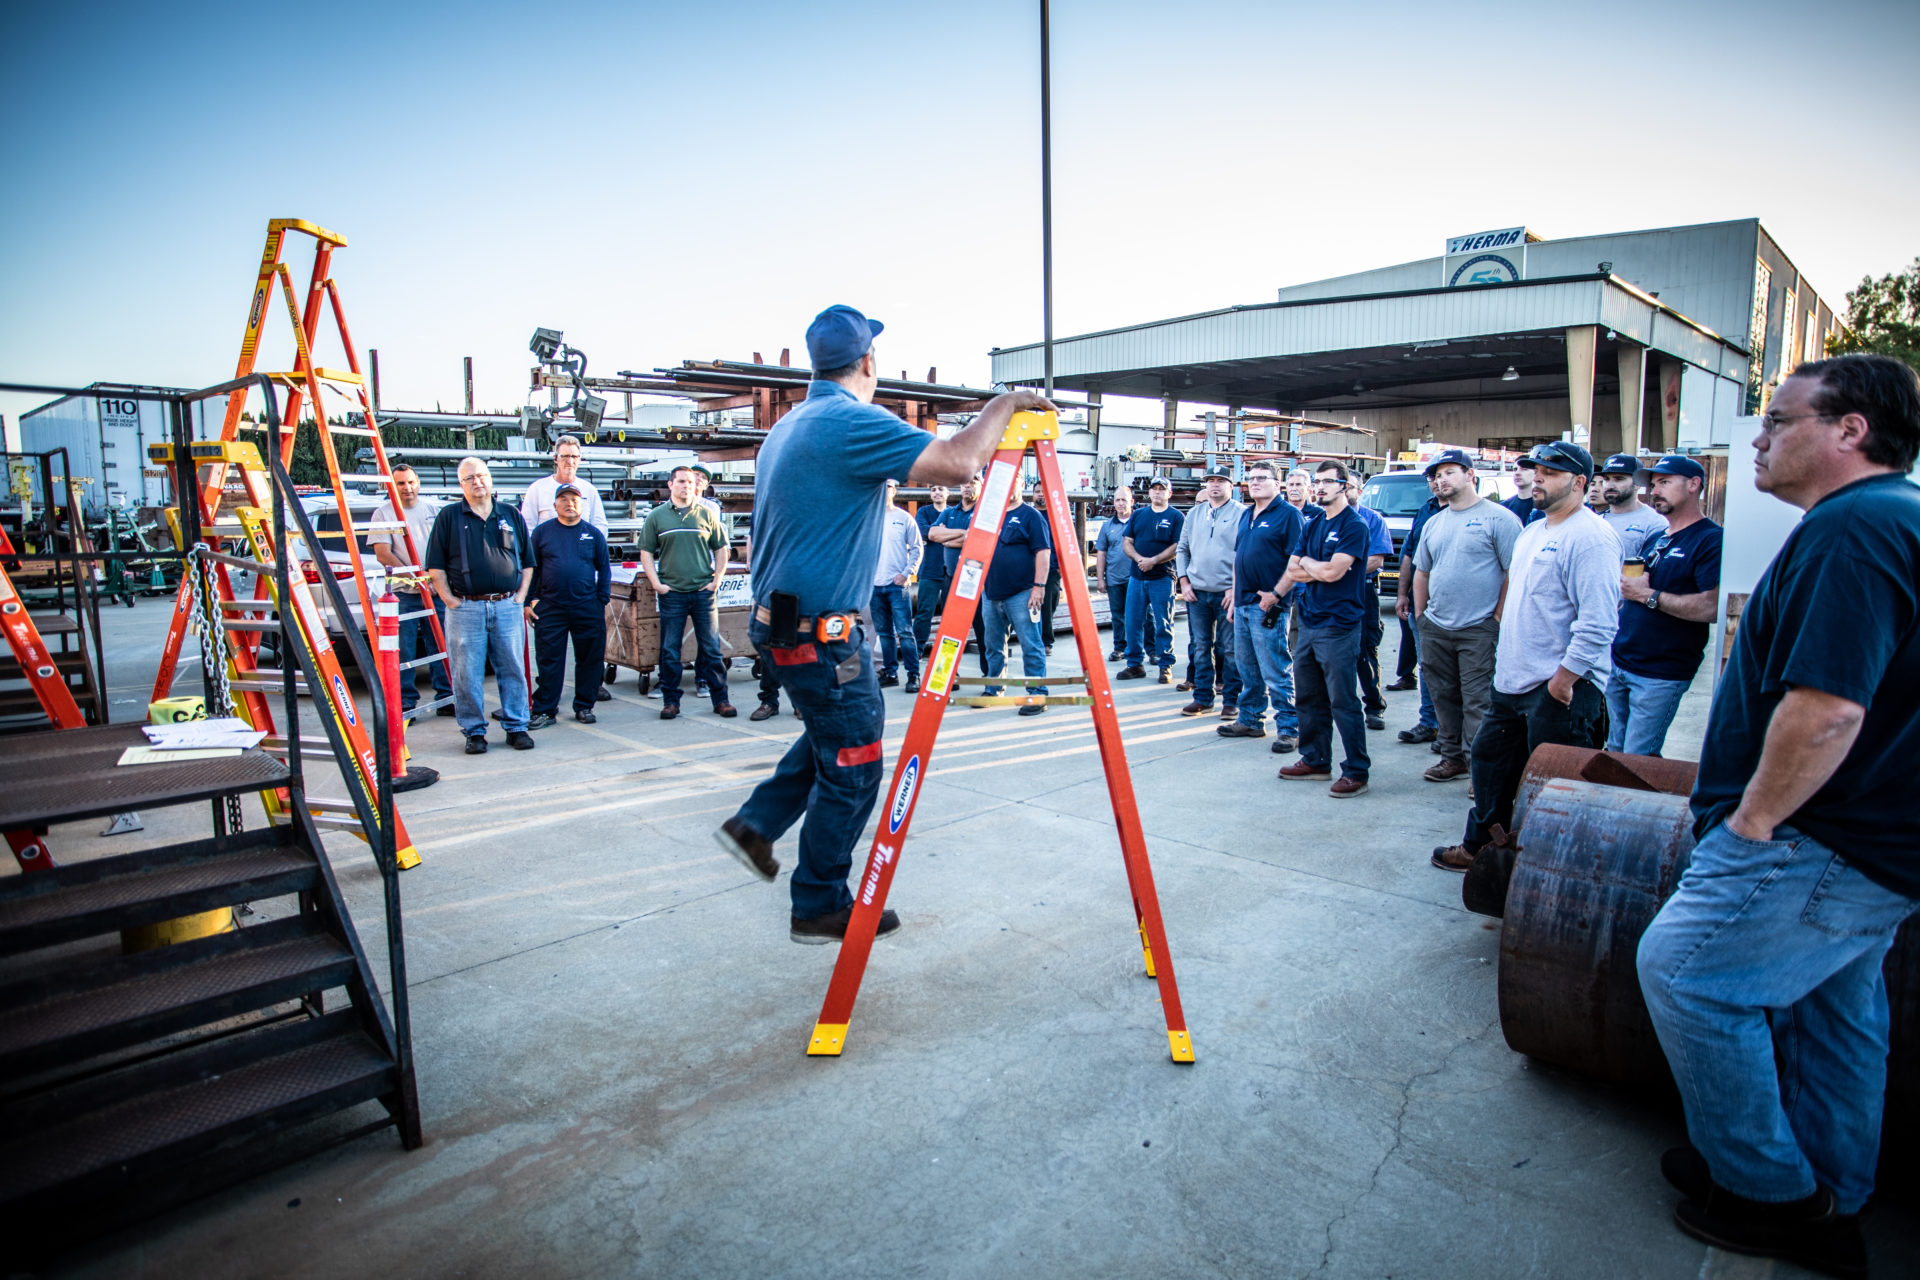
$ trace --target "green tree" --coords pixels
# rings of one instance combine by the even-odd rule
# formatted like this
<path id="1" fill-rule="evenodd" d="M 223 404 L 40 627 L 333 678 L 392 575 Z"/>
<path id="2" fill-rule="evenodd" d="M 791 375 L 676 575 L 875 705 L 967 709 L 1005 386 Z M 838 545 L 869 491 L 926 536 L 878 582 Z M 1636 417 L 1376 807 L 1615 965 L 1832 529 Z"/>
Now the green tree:
<path id="1" fill-rule="evenodd" d="M 1847 330 L 1836 334 L 1829 344 L 1828 353 L 1871 352 L 1893 356 L 1920 370 L 1920 256 L 1902 272 L 1889 274 L 1877 280 L 1868 275 L 1847 296 Z"/>

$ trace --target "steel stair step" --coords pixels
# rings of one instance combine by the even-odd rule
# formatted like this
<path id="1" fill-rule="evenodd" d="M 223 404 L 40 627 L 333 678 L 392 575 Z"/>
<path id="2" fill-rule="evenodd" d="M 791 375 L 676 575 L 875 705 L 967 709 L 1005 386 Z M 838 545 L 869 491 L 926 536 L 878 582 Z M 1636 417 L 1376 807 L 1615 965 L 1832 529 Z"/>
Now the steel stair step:
<path id="1" fill-rule="evenodd" d="M 171 1167 L 242 1133 L 253 1139 L 395 1091 L 399 1076 L 391 1056 L 363 1031 L 356 1012 L 345 1009 L 318 1019 L 298 1019 L 156 1059 L 0 1108 L 0 1212 L 0 1231 L 38 1234 L 38 1215 L 113 1195 L 149 1178 L 171 1179 L 181 1171 Z"/>
<path id="2" fill-rule="evenodd" d="M 0 1078 L 13 1077 L 131 1045 L 345 984 L 354 972 L 354 956 L 344 944 L 322 930 L 312 916 L 297 916 L 172 946 L 70 966 L 48 976 L 0 986 Z"/>
<path id="3" fill-rule="evenodd" d="M 314 887 L 320 881 L 318 865 L 311 854 L 290 844 L 285 830 L 269 827 L 235 836 L 219 837 L 116 857 L 66 865 L 0 882 L 0 956 Z"/>

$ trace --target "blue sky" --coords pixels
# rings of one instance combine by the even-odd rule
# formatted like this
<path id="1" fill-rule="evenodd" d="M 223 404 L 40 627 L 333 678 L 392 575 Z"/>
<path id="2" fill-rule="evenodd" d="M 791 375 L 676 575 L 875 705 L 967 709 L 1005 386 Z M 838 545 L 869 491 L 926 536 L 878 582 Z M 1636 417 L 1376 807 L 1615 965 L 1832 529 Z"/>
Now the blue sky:
<path id="1" fill-rule="evenodd" d="M 824 304 L 847 301 L 885 320 L 883 369 L 984 384 L 990 348 L 1040 337 L 1036 4 L 655 5 L 9 6 L 0 21 L 0 102 L 9 190 L 0 212 L 0 377 L 208 384 L 231 373 L 266 219 L 299 215 L 349 237 L 335 264 L 358 342 L 379 349 L 387 404 L 458 408 L 460 356 L 473 355 L 482 408 L 522 402 L 534 326 L 561 327 L 600 372 L 803 347 L 804 324 Z M 1059 335 L 1270 297 L 1275 286 L 1436 254 L 1445 235 L 1524 223 L 1548 238 L 1757 215 L 1821 292 L 1836 302 L 1864 274 L 1898 270 L 1920 252 L 1920 90 L 1910 72 L 1920 5 L 1626 2 L 1598 9 L 1509 4 L 1109 4 L 1064 0 L 1054 6 L 1055 286 Z"/>

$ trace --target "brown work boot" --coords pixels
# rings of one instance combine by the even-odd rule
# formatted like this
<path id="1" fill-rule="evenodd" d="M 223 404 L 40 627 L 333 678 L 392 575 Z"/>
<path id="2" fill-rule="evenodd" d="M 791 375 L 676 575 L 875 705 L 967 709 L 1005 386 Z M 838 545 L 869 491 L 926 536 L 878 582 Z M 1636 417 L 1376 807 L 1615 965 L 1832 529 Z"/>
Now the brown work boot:
<path id="1" fill-rule="evenodd" d="M 1330 767 L 1325 765 L 1317 766 L 1302 761 L 1280 768 L 1277 776 L 1283 780 L 1318 781 L 1330 780 L 1332 776 Z"/>
<path id="2" fill-rule="evenodd" d="M 1199 716 L 1212 710 L 1211 705 L 1201 703 L 1197 701 L 1192 701 L 1182 708 L 1180 714 L 1189 717 Z"/>
<path id="3" fill-rule="evenodd" d="M 1431 865 L 1441 869 L 1464 874 L 1472 867 L 1476 855 L 1466 849 L 1464 845 L 1435 847 L 1430 858 Z"/>
<path id="4" fill-rule="evenodd" d="M 770 882 L 777 876 L 780 864 L 773 856 L 771 842 L 735 815 L 727 819 L 714 833 L 716 842 L 762 879 Z"/>
<path id="5" fill-rule="evenodd" d="M 1443 756 L 1440 760 L 1423 772 L 1423 777 L 1430 782 L 1446 782 L 1466 777 L 1470 771 L 1466 762 Z"/>
<path id="6" fill-rule="evenodd" d="M 1366 777 L 1343 776 L 1332 784 L 1328 792 L 1334 798 L 1350 798 L 1367 792 L 1370 786 Z"/>

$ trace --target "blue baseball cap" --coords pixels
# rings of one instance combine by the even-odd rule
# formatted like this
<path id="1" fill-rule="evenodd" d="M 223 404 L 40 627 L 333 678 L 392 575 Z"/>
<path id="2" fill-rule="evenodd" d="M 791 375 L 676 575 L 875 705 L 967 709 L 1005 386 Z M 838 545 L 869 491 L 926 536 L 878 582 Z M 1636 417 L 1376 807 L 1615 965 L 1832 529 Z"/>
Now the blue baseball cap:
<path id="1" fill-rule="evenodd" d="M 1537 445 L 1528 453 L 1528 460 L 1536 469 L 1544 468 L 1579 474 L 1590 481 L 1594 474 L 1593 460 L 1589 452 L 1581 446 L 1563 441 L 1554 441 Z"/>
<path id="2" fill-rule="evenodd" d="M 1650 474 L 1673 475 L 1703 479 L 1707 477 L 1704 468 L 1692 458 L 1677 454 L 1670 454 L 1663 457 L 1647 469 Z"/>
<path id="3" fill-rule="evenodd" d="M 1635 456 L 1623 453 L 1618 453 L 1607 458 L 1606 462 L 1599 468 L 1600 474 L 1637 474 L 1640 468 L 1640 464 Z"/>
<path id="4" fill-rule="evenodd" d="M 1435 470 L 1444 465 L 1457 465 L 1471 473 L 1473 469 L 1473 461 L 1463 449 L 1454 448 L 1445 450 L 1431 459 L 1424 471 L 1425 476 L 1431 477 Z"/>
<path id="5" fill-rule="evenodd" d="M 806 341 L 812 368 L 817 372 L 851 365 L 868 352 L 874 339 L 883 331 L 883 323 L 870 319 L 854 308 L 836 304 L 817 314 L 807 330 Z"/>

